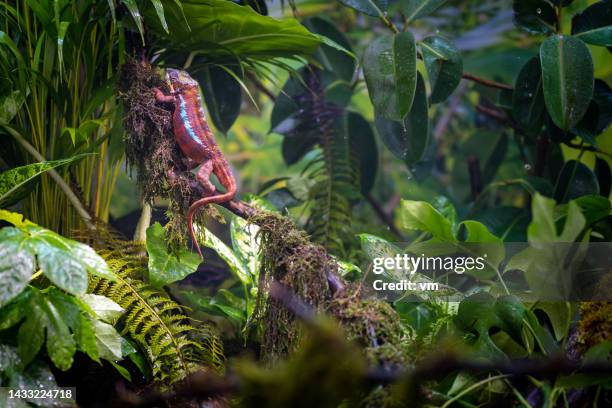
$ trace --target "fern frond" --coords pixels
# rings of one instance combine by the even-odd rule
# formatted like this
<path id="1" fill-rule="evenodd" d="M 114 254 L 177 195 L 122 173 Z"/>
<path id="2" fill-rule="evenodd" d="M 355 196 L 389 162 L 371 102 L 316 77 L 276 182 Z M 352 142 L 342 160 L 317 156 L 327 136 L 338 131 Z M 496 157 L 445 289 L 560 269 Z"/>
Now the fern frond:
<path id="1" fill-rule="evenodd" d="M 142 248 L 135 248 L 135 244 L 123 242 L 114 249 L 103 249 L 98 251 L 118 277 L 117 283 L 96 277 L 91 278 L 89 292 L 109 297 L 126 310 L 117 326 L 123 334 L 134 340 L 146 356 L 152 369 L 153 377 L 157 382 L 169 385 L 184 378 L 191 372 L 204 366 L 220 370 L 223 366 L 223 346 L 211 328 L 205 325 L 194 326 L 179 304 L 175 302 L 162 290 L 154 289 L 138 278 L 146 275 L 146 259 L 139 255 Z"/>

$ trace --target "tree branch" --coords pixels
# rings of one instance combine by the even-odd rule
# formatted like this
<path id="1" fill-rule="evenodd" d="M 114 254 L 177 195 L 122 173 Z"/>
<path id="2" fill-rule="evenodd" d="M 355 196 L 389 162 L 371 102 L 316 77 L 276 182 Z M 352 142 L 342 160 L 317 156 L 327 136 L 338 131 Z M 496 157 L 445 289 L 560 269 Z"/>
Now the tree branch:
<path id="1" fill-rule="evenodd" d="M 469 73 L 463 73 L 462 78 L 478 83 L 485 86 L 505 90 L 513 90 L 513 87 L 509 85 L 495 81 L 479 77 Z"/>

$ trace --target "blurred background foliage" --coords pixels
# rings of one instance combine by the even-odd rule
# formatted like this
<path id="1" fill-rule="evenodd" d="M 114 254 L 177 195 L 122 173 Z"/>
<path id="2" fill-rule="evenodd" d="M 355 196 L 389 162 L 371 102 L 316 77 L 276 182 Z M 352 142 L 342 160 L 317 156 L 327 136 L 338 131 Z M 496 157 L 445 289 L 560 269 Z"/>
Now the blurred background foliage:
<path id="1" fill-rule="evenodd" d="M 155 66 L 184 68 L 200 82 L 211 127 L 238 180 L 240 198 L 289 217 L 338 260 L 339 274 L 349 281 L 363 281 L 373 258 L 402 250 L 392 242 L 442 241 L 454 245 L 477 240 L 498 246 L 503 242 L 612 241 L 611 213 L 612 117 L 612 13 L 610 0 L 494 0 L 480 1 L 406 0 L 274 1 L 252 0 L 49 1 L 27 0 L 0 2 L 0 204 L 22 213 L 37 226 L 3 212 L 1 220 L 15 226 L 2 234 L 5 255 L 40 231 L 56 244 L 35 241 L 21 261 L 0 265 L 17 283 L 1 294 L 2 336 L 11 339 L 9 355 L 33 360 L 43 345 L 16 351 L 13 328 L 24 317 L 19 305 L 43 314 L 41 305 L 67 310 L 87 323 L 58 324 L 57 332 L 71 339 L 81 325 L 103 327 L 116 343 L 112 354 L 91 337 L 71 341 L 61 356 L 46 348 L 55 367 L 66 371 L 78 349 L 95 361 L 104 358 L 125 378 L 140 372 L 142 384 L 152 379 L 169 383 L 186 377 L 193 362 L 222 370 L 223 350 L 207 325 L 191 327 L 192 318 L 212 322 L 221 333 L 229 356 L 259 349 L 264 328 L 254 318 L 259 292 L 260 256 L 257 229 L 225 211 L 226 226 L 211 220 L 206 223 L 206 260 L 192 276 L 198 262 L 191 253 L 169 251 L 159 223 L 147 230 L 148 265 L 137 253 L 144 250 L 116 238 L 113 244 L 131 251 L 129 257 L 102 247 L 94 267 L 78 257 L 81 247 L 56 235 L 72 236 L 86 224 L 104 221 L 132 237 L 142 206 L 137 176 L 125 160 L 125 132 L 115 87 L 120 66 L 130 58 L 151 61 Z M 488 292 L 464 296 L 449 288 L 454 300 L 405 297 L 375 309 L 394 317 L 374 335 L 397 340 L 413 363 L 448 340 L 448 348 L 469 345 L 472 353 L 492 359 L 550 356 L 560 351 L 584 353 L 604 341 L 592 355 L 609 357 L 609 314 L 605 306 L 590 305 L 579 314 L 576 303 L 530 304 L 510 295 L 502 277 L 514 263 L 498 262 L 489 275 L 468 277 L 482 280 Z M 473 406 L 510 393 L 523 406 L 586 397 L 570 393 L 573 388 L 595 384 L 598 399 L 603 381 L 567 376 L 548 383 L 533 381 L 519 390 L 502 375 L 480 376 L 456 372 L 431 387 L 432 402 Z M 109 272 L 95 278 L 95 301 L 115 310 L 110 320 L 82 305 L 89 268 Z M 76 260 L 79 286 L 65 277 L 70 269 L 60 262 L 35 273 L 34 255 L 57 250 L 62 259 Z M 154 219 L 164 222 L 168 200 L 156 199 Z M 168 341 L 157 346 L 157 329 L 166 325 L 169 320 Z M 173 345 L 186 353 L 184 359 L 169 358 L 164 349 Z M 40 331 L 27 319 L 20 339 Z M 281 398 L 280 406 L 298 398 L 290 390 Z M 110 327 L 126 309 L 120 332 Z M 524 257 L 554 262 L 545 255 L 530 253 Z M 358 340 L 359 327 L 345 327 Z M 52 315 L 45 318 L 50 328 L 56 322 Z M 261 390 L 276 390 L 273 381 Z"/>

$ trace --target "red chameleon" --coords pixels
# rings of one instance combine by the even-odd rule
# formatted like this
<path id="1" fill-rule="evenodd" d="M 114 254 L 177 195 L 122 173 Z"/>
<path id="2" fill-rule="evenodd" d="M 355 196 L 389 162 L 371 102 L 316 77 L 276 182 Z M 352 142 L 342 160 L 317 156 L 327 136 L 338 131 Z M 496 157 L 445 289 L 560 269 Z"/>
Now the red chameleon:
<path id="1" fill-rule="evenodd" d="M 189 159 L 189 168 L 192 169 L 201 165 L 196 174 L 197 179 L 209 195 L 194 202 L 189 208 L 187 217 L 190 236 L 196 247 L 198 253 L 202 258 L 202 253 L 194 232 L 193 217 L 196 211 L 203 206 L 212 203 L 218 204 L 230 201 L 235 197 L 237 190 L 236 182 L 230 168 L 217 143 L 208 125 L 202 105 L 198 83 L 187 72 L 174 69 L 166 69 L 166 78 L 170 85 L 171 95 L 166 95 L 159 89 L 154 89 L 157 101 L 174 103 L 173 124 L 175 139 L 184 155 Z M 211 172 L 215 175 L 222 186 L 227 190 L 223 193 L 217 192 L 214 185 L 210 181 Z"/>

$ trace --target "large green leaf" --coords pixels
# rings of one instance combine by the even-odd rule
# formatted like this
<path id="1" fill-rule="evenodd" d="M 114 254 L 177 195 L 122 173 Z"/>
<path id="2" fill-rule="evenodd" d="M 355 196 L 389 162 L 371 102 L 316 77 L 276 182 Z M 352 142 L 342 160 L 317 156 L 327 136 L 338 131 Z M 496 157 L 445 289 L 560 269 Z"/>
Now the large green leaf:
<path id="1" fill-rule="evenodd" d="M 350 143 L 351 155 L 351 160 L 355 163 L 354 167 L 358 170 L 359 176 L 359 185 L 361 193 L 367 195 L 372 188 L 376 179 L 378 167 L 378 150 L 374 133 L 370 124 L 364 117 L 357 113 L 349 112 L 347 119 L 347 132 Z"/>
<path id="2" fill-rule="evenodd" d="M 29 188 L 39 175 L 51 169 L 68 164 L 81 159 L 88 155 L 78 155 L 71 158 L 32 164 L 18 167 L 8 170 L 0 174 L 0 208 L 5 208 L 14 204 L 23 198 L 30 190 Z"/>
<path id="3" fill-rule="evenodd" d="M 251 278 L 251 282 L 257 282 L 261 261 L 259 227 L 258 226 L 245 220 L 241 217 L 233 216 L 230 223 L 230 228 L 232 244 L 235 254 L 242 262 L 242 264 L 246 266 Z"/>
<path id="4" fill-rule="evenodd" d="M 410 111 L 415 93 L 417 79 L 416 62 L 417 56 L 415 40 L 411 32 L 404 32 L 396 35 L 379 37 L 366 50 L 363 60 L 363 68 L 369 94 L 377 115 L 384 118 L 399 121 L 403 120 Z"/>
<path id="5" fill-rule="evenodd" d="M 546 34 L 554 32 L 557 19 L 557 15 L 553 6 L 548 0 L 513 0 L 514 19 L 516 24 L 527 31 Z"/>
<path id="6" fill-rule="evenodd" d="M 561 203 L 586 195 L 595 195 L 599 194 L 599 186 L 597 178 L 591 169 L 582 163 L 574 160 L 568 160 L 563 166 L 559 175 L 555 186 L 554 195 L 555 200 Z"/>
<path id="7" fill-rule="evenodd" d="M 403 227 L 410 230 L 416 230 L 429 233 L 436 240 L 442 242 L 457 242 L 451 223 L 430 204 L 426 202 L 422 201 L 402 200 L 400 208 L 400 219 Z"/>
<path id="8" fill-rule="evenodd" d="M 612 0 L 603 0 L 589 6 L 582 12 L 574 16 L 572 23 L 572 34 L 584 41 L 590 44 L 604 46 L 612 46 Z"/>
<path id="9" fill-rule="evenodd" d="M 244 283 L 252 283 L 251 279 L 251 275 L 248 268 L 232 249 L 228 246 L 214 234 L 210 231 L 204 228 L 203 227 L 204 237 L 202 244 L 214 250 L 228 265 L 230 269 L 239 280 Z"/>
<path id="10" fill-rule="evenodd" d="M 544 98 L 547 109 L 554 123 L 563 130 L 567 131 L 578 123 L 587 110 L 593 94 L 594 80 L 592 56 L 586 46 L 581 40 L 570 36 L 556 35 L 550 37 L 542 43 L 540 53 L 543 81 Z"/>
<path id="11" fill-rule="evenodd" d="M 420 43 L 424 61 L 432 90 L 431 93 L 431 102 L 436 103 L 444 101 L 455 89 L 461 80 L 463 69 L 463 63 L 460 55 L 454 44 L 442 37 L 437 36 L 433 36 L 425 39 Z"/>
<path id="12" fill-rule="evenodd" d="M 0 231 L 0 280 L 2 284 L 0 287 L 0 306 L 5 304 L 24 290 L 34 272 L 35 258 L 33 254 L 26 250 L 20 250 L 18 243 L 11 241 L 5 242 L 2 238 L 2 234 Z"/>
<path id="13" fill-rule="evenodd" d="M 445 0 L 400 0 L 400 5 L 403 12 L 406 17 L 407 21 L 409 22 L 432 13 L 443 4 L 447 1 Z"/>
<path id="14" fill-rule="evenodd" d="M 64 321 L 64 317 L 50 298 L 37 289 L 31 288 L 32 295 L 25 306 L 25 321 L 20 327 L 18 333 L 18 347 L 20 356 L 24 365 L 32 361 L 46 340 L 46 349 L 53 363 L 61 370 L 67 370 L 72 364 L 74 354 L 76 350 L 76 343 Z"/>
<path id="15" fill-rule="evenodd" d="M 51 231 L 28 222 L 18 228 L 6 227 L 0 230 L 0 247 L 7 247 L 21 253 L 26 253 L 25 257 L 36 256 L 38 266 L 49 280 L 59 287 L 73 294 L 84 294 L 87 287 L 89 273 L 111 280 L 117 279 L 109 269 L 106 263 L 93 249 L 86 245 L 63 237 Z M 0 219 L 11 222 L 14 218 L 10 212 L 2 211 L 0 215 Z M 11 273 L 23 275 L 31 274 L 32 270 L 24 269 L 17 271 L 5 270 L 5 273 Z M 29 268 L 30 263 L 18 263 L 11 267 L 17 269 L 25 266 Z"/>
<path id="16" fill-rule="evenodd" d="M 237 80 L 227 71 L 231 68 L 211 65 L 206 65 L 201 69 L 194 73 L 194 77 L 197 79 L 201 86 L 205 102 L 212 121 L 217 129 L 224 133 L 228 131 L 238 117 L 240 111 L 242 100 L 242 92 L 241 87 Z M 235 72 L 234 75 L 239 76 Z"/>
<path id="17" fill-rule="evenodd" d="M 315 53 L 315 57 L 320 64 L 328 71 L 332 72 L 339 78 L 347 82 L 351 81 L 355 72 L 355 59 L 349 55 L 344 51 L 323 43 Z M 321 35 L 339 45 L 344 49 L 350 52 L 351 47 L 344 34 L 337 29 L 333 23 L 325 19 L 318 17 L 313 17 L 305 20 L 303 23 L 311 32 Z"/>
<path id="18" fill-rule="evenodd" d="M 339 2 L 347 6 L 364 13 L 376 17 L 382 15 L 387 9 L 388 4 L 388 0 L 339 0 Z"/>
<path id="19" fill-rule="evenodd" d="M 506 359 L 507 355 L 491 337 L 492 329 L 500 329 L 506 333 L 519 344 L 529 348 L 524 329 L 528 328 L 530 333 L 534 337 L 542 351 L 546 354 L 552 354 L 558 351 L 558 347 L 549 332 L 540 325 L 534 314 L 527 309 L 519 299 L 513 296 L 506 296 L 496 299 L 487 293 L 481 292 L 468 297 L 460 303 L 455 321 L 460 329 L 476 334 L 473 346 L 480 357 L 493 360 Z"/>
<path id="20" fill-rule="evenodd" d="M 147 229 L 146 240 L 146 246 L 149 257 L 148 265 L 149 271 L 149 281 L 155 287 L 160 287 L 183 279 L 187 276 L 195 272 L 201 261 L 200 257 L 196 254 L 185 249 L 182 250 L 177 254 L 170 252 L 167 247 L 165 237 L 165 232 L 161 224 L 155 223 Z"/>
<path id="21" fill-rule="evenodd" d="M 539 57 L 534 57 L 527 62 L 522 68 L 515 82 L 515 88 L 513 93 L 512 106 L 512 113 L 514 118 L 517 122 L 525 131 L 529 132 L 538 133 L 543 123 L 543 114 L 545 109 L 542 84 L 542 72 Z"/>
<path id="22" fill-rule="evenodd" d="M 279 20 L 259 14 L 248 6 L 242 6 L 226 0 L 181 0 L 182 11 L 175 1 L 162 0 L 170 33 L 166 33 L 158 18 L 153 7 L 146 9 L 145 14 L 150 28 L 158 35 L 166 38 L 169 50 L 192 52 L 212 58 L 216 57 L 265 58 L 277 56 L 306 56 L 315 51 L 321 42 L 318 36 L 311 33 L 295 19 L 287 19 Z"/>
<path id="23" fill-rule="evenodd" d="M 397 121 L 386 119 L 382 117 L 377 117 L 375 123 L 379 134 L 383 142 L 392 153 L 410 166 L 423 158 L 429 143 L 430 132 L 429 128 L 428 105 L 426 91 L 424 81 L 419 73 L 414 101 L 409 115 L 402 121 Z"/>
<path id="24" fill-rule="evenodd" d="M 530 243 L 537 244 L 546 244 L 554 242 L 573 242 L 580 234 L 586 223 L 585 219 L 581 212 L 580 207 L 574 202 L 570 202 L 568 207 L 566 221 L 560 234 L 557 230 L 556 221 L 554 212 L 555 208 L 555 201 L 539 194 L 534 194 L 532 201 L 532 221 L 528 228 L 528 238 Z"/>

